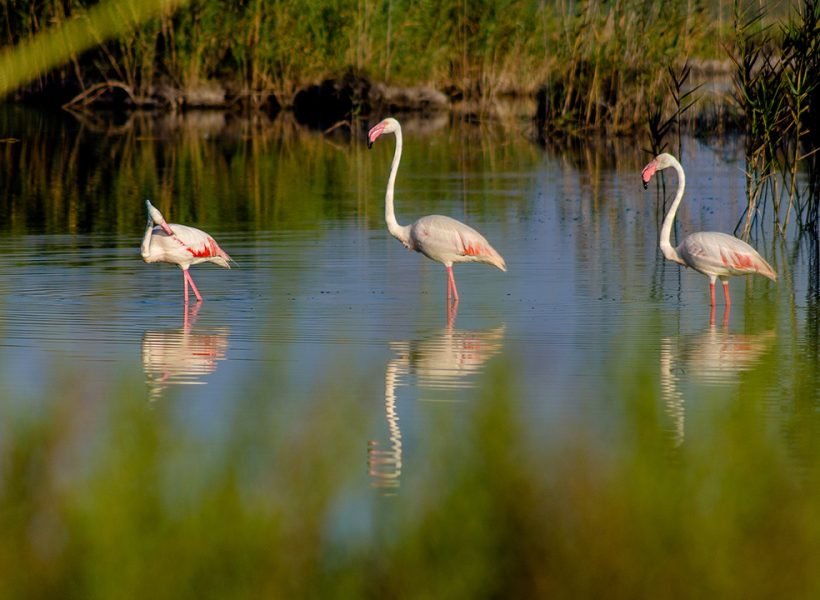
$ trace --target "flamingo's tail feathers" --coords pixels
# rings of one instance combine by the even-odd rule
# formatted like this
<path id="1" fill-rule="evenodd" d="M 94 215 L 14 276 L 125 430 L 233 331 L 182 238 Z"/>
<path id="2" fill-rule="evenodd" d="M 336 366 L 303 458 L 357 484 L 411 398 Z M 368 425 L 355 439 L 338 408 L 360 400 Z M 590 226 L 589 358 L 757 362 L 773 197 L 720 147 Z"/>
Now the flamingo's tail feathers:
<path id="1" fill-rule="evenodd" d="M 492 265 L 505 272 L 507 271 L 506 263 L 503 257 L 492 247 L 488 247 L 487 250 L 488 252 L 485 258 L 486 262 Z"/>
<path id="2" fill-rule="evenodd" d="M 222 267 L 230 269 L 231 267 L 231 263 L 236 264 L 236 262 L 223 250 L 217 246 L 217 253 L 214 262 Z"/>
<path id="3" fill-rule="evenodd" d="M 773 281 L 777 282 L 777 274 L 771 266 L 767 261 L 761 257 L 757 272 Z"/>

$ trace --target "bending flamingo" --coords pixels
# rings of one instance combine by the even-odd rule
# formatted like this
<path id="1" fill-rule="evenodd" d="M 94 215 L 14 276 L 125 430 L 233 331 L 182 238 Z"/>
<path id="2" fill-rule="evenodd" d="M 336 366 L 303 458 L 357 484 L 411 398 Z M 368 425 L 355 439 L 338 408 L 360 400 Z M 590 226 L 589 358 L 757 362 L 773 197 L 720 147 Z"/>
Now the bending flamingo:
<path id="1" fill-rule="evenodd" d="M 777 275 L 773 269 L 760 255 L 755 249 L 745 242 L 728 234 L 717 232 L 701 232 L 689 234 L 677 248 L 671 246 L 671 231 L 675 216 L 684 194 L 685 177 L 682 165 L 671 155 L 663 152 L 646 165 L 642 171 L 642 178 L 644 189 L 656 171 L 671 167 L 677 172 L 678 180 L 677 194 L 663 222 L 660 235 L 660 248 L 665 258 L 691 268 L 709 277 L 710 285 L 711 305 L 715 306 L 715 281 L 719 278 L 723 284 L 725 303 L 727 308 L 731 305 L 728 283 L 728 277 L 737 275 L 760 274 L 776 282 Z"/>
<path id="2" fill-rule="evenodd" d="M 478 262 L 490 264 L 506 272 L 506 264 L 502 257 L 481 234 L 470 227 L 450 217 L 438 215 L 430 215 L 422 217 L 410 225 L 400 226 L 395 217 L 393 200 L 395 180 L 402 154 L 402 133 L 400 124 L 396 119 L 386 118 L 368 132 L 368 148 L 380 136 L 385 133 L 395 133 L 396 144 L 385 196 L 385 218 L 389 232 L 409 249 L 419 252 L 431 259 L 443 264 L 447 271 L 447 292 L 448 304 L 452 294 L 455 303 L 460 301 L 452 269 L 453 263 L 468 262 Z"/>
<path id="3" fill-rule="evenodd" d="M 203 300 L 188 270 L 191 265 L 209 261 L 225 268 L 230 268 L 231 257 L 222 250 L 211 236 L 198 229 L 177 224 L 168 224 L 160 213 L 147 199 L 148 221 L 141 247 L 141 256 L 146 263 L 161 262 L 176 264 L 183 270 L 184 304 L 188 304 L 188 285 L 193 291 L 199 303 Z"/>

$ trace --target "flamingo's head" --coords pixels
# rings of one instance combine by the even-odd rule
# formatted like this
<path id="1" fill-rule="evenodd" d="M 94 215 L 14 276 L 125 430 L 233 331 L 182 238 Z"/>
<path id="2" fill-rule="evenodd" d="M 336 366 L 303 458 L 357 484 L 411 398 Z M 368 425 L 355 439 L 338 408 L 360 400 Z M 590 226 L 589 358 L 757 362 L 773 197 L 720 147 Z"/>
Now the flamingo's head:
<path id="1" fill-rule="evenodd" d="M 146 206 L 148 213 L 150 219 L 154 222 L 161 225 L 161 224 L 165 223 L 165 220 L 160 212 L 151 204 L 150 200 L 146 199 Z"/>
<path id="2" fill-rule="evenodd" d="M 368 135 L 368 148 L 370 148 L 377 138 L 384 133 L 393 133 L 400 129 L 400 124 L 396 119 L 388 117 L 369 130 Z"/>
<path id="3" fill-rule="evenodd" d="M 657 156 L 644 167 L 641 173 L 644 190 L 648 188 L 648 183 L 656 172 L 671 166 L 677 162 L 673 156 L 667 153 L 663 153 Z"/>

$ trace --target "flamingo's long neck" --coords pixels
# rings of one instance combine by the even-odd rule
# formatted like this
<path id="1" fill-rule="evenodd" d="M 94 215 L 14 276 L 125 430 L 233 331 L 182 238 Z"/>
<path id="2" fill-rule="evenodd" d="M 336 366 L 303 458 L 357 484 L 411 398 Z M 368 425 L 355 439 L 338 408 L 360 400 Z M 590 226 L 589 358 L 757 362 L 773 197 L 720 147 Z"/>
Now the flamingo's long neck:
<path id="1" fill-rule="evenodd" d="M 145 233 L 141 246 L 141 255 L 144 261 L 147 262 L 150 256 L 150 246 L 154 225 L 153 220 L 149 216 Z"/>
<path id="2" fill-rule="evenodd" d="M 409 234 L 408 227 L 399 225 L 396 219 L 394 209 L 394 190 L 396 177 L 401 158 L 402 148 L 402 133 L 400 128 L 396 128 L 395 133 L 396 145 L 385 196 L 385 219 L 389 232 L 396 238 L 406 244 L 409 240 Z"/>
<path id="3" fill-rule="evenodd" d="M 660 236 L 660 248 L 666 259 L 682 264 L 684 263 L 677 251 L 671 244 L 671 233 L 676 213 L 684 195 L 685 183 L 685 175 L 682 166 L 675 159 L 672 165 L 677 173 L 678 180 L 678 184 L 676 196 L 663 221 Z"/>

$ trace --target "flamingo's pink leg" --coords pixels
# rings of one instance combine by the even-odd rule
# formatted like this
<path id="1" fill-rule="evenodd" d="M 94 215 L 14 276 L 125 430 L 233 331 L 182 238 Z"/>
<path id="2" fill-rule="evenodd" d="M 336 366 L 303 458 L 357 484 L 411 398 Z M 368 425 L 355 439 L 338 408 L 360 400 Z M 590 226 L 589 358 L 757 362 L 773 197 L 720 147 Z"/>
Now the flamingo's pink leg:
<path id="1" fill-rule="evenodd" d="M 711 306 L 715 306 L 715 286 L 714 282 L 710 282 L 710 290 L 711 302 Z"/>
<path id="2" fill-rule="evenodd" d="M 450 303 L 448 300 L 447 307 L 447 329 L 453 329 L 458 309 L 458 302 Z"/>
<path id="3" fill-rule="evenodd" d="M 451 286 L 455 302 L 459 302 L 459 297 L 452 269 L 452 266 L 446 267 L 448 275 L 448 293 Z M 448 297 L 449 299 L 449 292 Z"/>
<path id="4" fill-rule="evenodd" d="M 730 299 L 729 286 L 728 281 L 724 281 L 723 284 L 724 293 L 725 305 L 727 309 L 730 307 L 731 303 Z"/>
<path id="5" fill-rule="evenodd" d="M 188 286 L 187 271 L 183 269 L 183 279 L 184 301 L 184 305 L 187 306 L 188 302 Z"/>
<path id="6" fill-rule="evenodd" d="M 191 287 L 195 294 L 198 302 L 202 302 L 202 298 L 188 270 L 184 270 L 187 281 Z M 187 297 L 186 299 L 186 305 L 187 303 Z"/>

